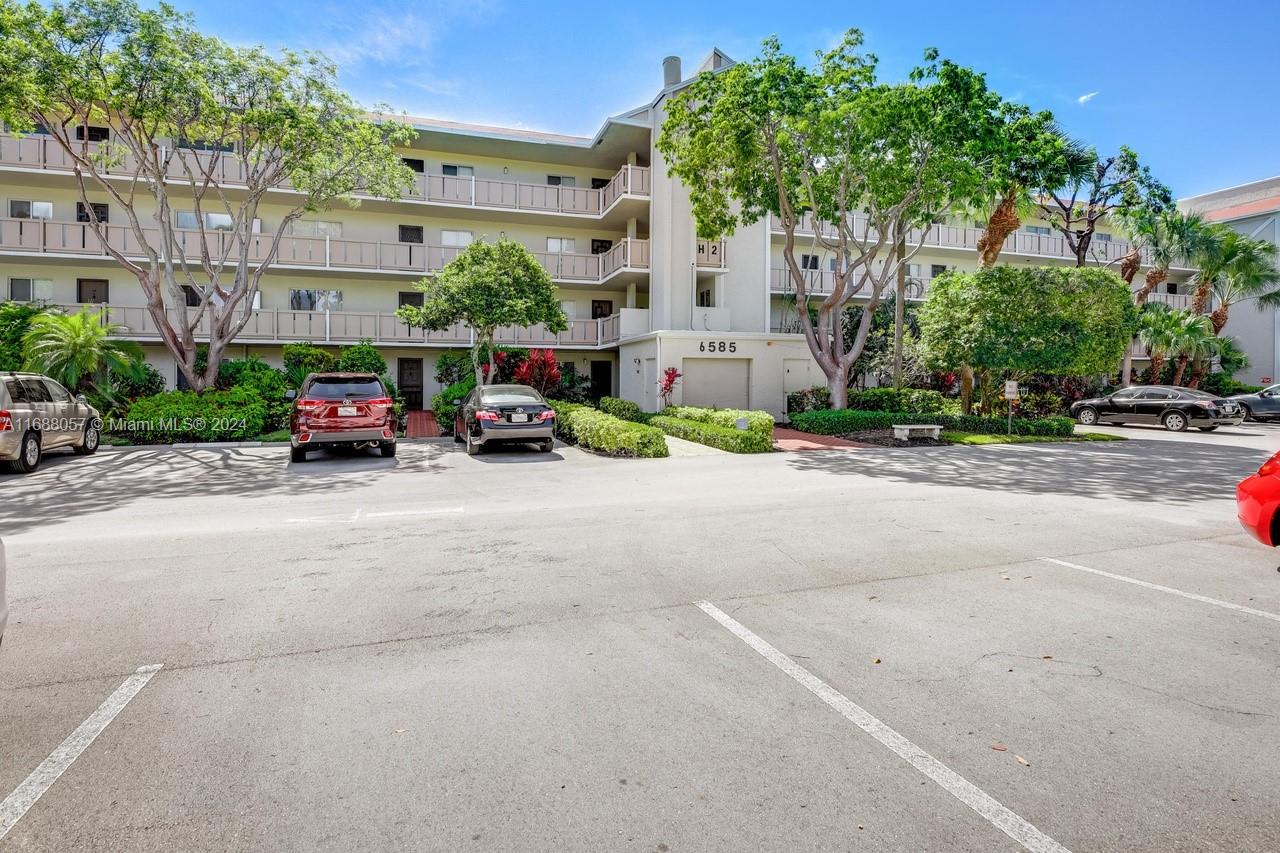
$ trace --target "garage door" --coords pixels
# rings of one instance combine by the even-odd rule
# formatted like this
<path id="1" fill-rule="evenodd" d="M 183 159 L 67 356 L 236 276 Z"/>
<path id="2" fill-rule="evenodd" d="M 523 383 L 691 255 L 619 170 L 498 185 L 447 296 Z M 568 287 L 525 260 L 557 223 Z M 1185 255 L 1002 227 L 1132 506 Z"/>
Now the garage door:
<path id="1" fill-rule="evenodd" d="M 683 362 L 682 399 L 685 405 L 711 407 L 745 409 L 749 408 L 749 359 L 722 359 L 684 358 Z"/>

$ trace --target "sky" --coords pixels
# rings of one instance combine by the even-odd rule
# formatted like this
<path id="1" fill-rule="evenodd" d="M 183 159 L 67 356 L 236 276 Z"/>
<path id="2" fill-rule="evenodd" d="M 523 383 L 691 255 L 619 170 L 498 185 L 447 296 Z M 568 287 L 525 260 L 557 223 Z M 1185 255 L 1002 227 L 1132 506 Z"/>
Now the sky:
<path id="1" fill-rule="evenodd" d="M 989 84 L 1004 96 L 1053 113 L 1071 134 L 1108 153 L 1127 143 L 1180 198 L 1280 174 L 1280 0 L 1164 0 L 1157 2 L 1079 0 L 1066 4 L 940 0 L 862 0 L 793 6 L 786 2 L 519 2 L 512 0 L 419 0 L 415 4 L 382 0 L 224 0 L 217 4 L 170 0 L 195 15 L 198 27 L 235 43 L 320 50 L 339 63 L 341 83 L 365 106 L 383 104 L 412 115 L 590 136 L 607 117 L 649 102 L 660 88 L 662 57 L 680 55 L 688 77 L 713 46 L 737 60 L 753 57 L 765 36 L 778 35 L 786 51 L 805 58 L 835 45 L 848 27 L 863 30 L 866 50 L 879 58 L 882 79 L 902 80 L 928 47 L 985 73 Z"/>

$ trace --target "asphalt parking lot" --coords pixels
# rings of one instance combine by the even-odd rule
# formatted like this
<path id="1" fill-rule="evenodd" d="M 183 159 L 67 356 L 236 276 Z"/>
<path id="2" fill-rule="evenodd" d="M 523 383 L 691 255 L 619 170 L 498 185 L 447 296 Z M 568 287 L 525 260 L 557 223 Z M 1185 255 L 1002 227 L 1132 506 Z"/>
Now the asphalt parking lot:
<path id="1" fill-rule="evenodd" d="M 1251 425 L 1210 435 L 1123 428 L 1135 441 L 1093 444 L 850 450 L 617 461 L 565 449 L 468 457 L 446 442 L 405 443 L 397 458 L 327 458 L 292 466 L 282 448 L 110 451 L 89 459 L 52 457 L 35 476 L 0 478 L 0 526 L 8 549 L 11 622 L 0 655 L 0 848 L 17 850 L 988 851 L 1272 851 L 1280 849 L 1280 555 L 1250 541 L 1234 521 L 1233 485 L 1280 445 L 1277 428 Z"/>

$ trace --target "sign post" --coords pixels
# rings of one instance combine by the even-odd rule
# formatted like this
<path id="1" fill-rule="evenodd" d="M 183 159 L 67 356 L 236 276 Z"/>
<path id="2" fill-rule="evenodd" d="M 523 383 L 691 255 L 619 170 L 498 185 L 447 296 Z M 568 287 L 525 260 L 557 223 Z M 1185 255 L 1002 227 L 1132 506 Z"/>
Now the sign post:
<path id="1" fill-rule="evenodd" d="M 1007 434 L 1012 435 L 1012 408 L 1013 404 L 1019 397 L 1018 381 L 1014 380 L 1009 380 L 1005 382 L 1004 395 L 1007 401 L 1008 415 L 1007 430 Z"/>

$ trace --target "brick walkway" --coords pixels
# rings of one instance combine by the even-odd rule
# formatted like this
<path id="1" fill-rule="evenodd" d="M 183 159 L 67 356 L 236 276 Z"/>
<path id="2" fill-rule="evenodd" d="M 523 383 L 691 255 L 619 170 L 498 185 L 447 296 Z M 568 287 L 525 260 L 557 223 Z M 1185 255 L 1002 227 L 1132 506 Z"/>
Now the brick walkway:
<path id="1" fill-rule="evenodd" d="M 875 446 L 868 444 L 855 442 L 838 437 L 806 433 L 787 428 L 775 426 L 773 434 L 774 444 L 779 450 L 788 451 L 800 451 L 851 448 L 865 448 Z"/>
<path id="2" fill-rule="evenodd" d="M 407 415 L 406 438 L 432 438 L 441 436 L 440 428 L 432 411 L 409 411 Z"/>

